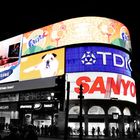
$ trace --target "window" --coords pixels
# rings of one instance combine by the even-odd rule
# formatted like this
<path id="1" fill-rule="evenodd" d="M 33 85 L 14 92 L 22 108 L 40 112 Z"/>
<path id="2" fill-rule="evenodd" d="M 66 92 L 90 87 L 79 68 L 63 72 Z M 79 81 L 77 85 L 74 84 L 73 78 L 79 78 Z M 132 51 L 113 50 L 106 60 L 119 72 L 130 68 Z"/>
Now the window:
<path id="1" fill-rule="evenodd" d="M 69 114 L 79 114 L 80 112 L 80 106 L 76 106 L 72 107 L 69 111 Z M 82 114 L 85 114 L 84 110 L 82 108 Z"/>
<path id="2" fill-rule="evenodd" d="M 93 106 L 89 109 L 88 114 L 105 114 L 105 113 L 102 107 L 98 106 Z"/>
<path id="3" fill-rule="evenodd" d="M 127 116 L 130 116 L 131 114 L 131 113 L 128 107 L 125 107 L 123 111 L 123 114 Z"/>
<path id="4" fill-rule="evenodd" d="M 113 106 L 109 108 L 108 113 L 110 115 L 112 115 L 114 113 L 119 113 L 117 114 L 121 115 L 121 112 L 119 108 L 115 106 Z"/>

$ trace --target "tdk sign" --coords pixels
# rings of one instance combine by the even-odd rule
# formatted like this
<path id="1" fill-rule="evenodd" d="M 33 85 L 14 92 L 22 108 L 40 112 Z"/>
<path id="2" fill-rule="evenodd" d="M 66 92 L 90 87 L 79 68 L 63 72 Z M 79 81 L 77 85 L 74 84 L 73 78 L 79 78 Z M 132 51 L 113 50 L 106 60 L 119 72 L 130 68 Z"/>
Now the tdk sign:
<path id="1" fill-rule="evenodd" d="M 100 55 L 101 55 L 102 59 L 101 61 L 102 65 L 109 65 L 107 61 L 109 58 L 110 57 L 114 58 L 113 59 L 113 66 L 118 67 L 123 67 L 121 68 L 125 67 L 126 69 L 130 69 L 132 71 L 130 64 L 131 60 L 126 58 L 127 57 L 124 57 L 118 54 L 106 52 L 96 52 L 96 56 L 97 54 Z M 92 65 L 96 63 L 96 58 L 93 52 L 87 51 L 89 52 L 85 52 L 81 59 L 81 62 L 85 65 Z"/>
<path id="2" fill-rule="evenodd" d="M 66 51 L 66 71 L 67 73 L 74 72 L 89 72 L 93 71 L 100 72 L 112 72 L 122 74 L 129 76 L 131 76 L 131 70 L 132 72 L 131 65 L 131 60 L 128 54 L 120 50 L 115 49 L 113 48 L 109 48 L 101 46 L 102 47 L 96 46 L 85 46 L 81 47 L 77 46 L 79 47 L 67 48 Z"/>

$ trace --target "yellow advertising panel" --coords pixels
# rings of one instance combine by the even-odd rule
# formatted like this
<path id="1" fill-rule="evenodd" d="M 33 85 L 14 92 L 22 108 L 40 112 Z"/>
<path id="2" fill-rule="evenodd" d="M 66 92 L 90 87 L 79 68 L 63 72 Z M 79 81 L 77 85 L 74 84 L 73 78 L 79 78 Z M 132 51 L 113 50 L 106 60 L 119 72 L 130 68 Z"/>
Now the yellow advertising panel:
<path id="1" fill-rule="evenodd" d="M 100 43 L 111 44 L 127 49 L 125 50 L 131 51 L 131 46 L 130 35 L 128 29 L 121 23 L 115 20 L 107 18 L 99 17 L 94 17 L 90 16 L 88 17 L 84 17 L 74 18 L 66 20 L 44 27 L 25 33 L 24 36 L 23 41 L 22 56 L 35 53 L 38 52 L 55 48 L 63 46 L 72 44 L 85 43 Z"/>
<path id="2" fill-rule="evenodd" d="M 64 48 L 59 49 L 55 50 L 40 53 L 28 56 L 21 58 L 20 75 L 20 80 L 28 80 L 40 78 L 44 78 L 49 77 L 56 76 L 64 74 Z"/>

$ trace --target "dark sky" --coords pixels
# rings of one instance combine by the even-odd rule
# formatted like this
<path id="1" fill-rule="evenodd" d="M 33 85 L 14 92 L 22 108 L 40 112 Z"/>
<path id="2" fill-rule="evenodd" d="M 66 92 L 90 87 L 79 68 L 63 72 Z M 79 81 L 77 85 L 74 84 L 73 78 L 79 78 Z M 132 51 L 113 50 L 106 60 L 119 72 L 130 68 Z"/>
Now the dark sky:
<path id="1" fill-rule="evenodd" d="M 137 94 L 138 98 L 139 97 L 138 102 L 140 105 L 140 94 L 139 96 L 140 89 L 140 47 L 139 43 L 140 39 L 140 13 L 138 5 L 140 5 L 135 2 L 135 3 L 123 0 L 113 1 L 107 2 L 103 0 L 102 1 L 98 0 L 92 0 L 80 1 L 76 3 L 75 2 L 77 1 L 44 1 L 41 0 L 37 1 L 38 0 L 30 1 L 26 1 L 26 0 L 18 2 L 19 3 L 12 1 L 4 1 L 4 3 L 0 4 L 0 41 L 29 31 L 61 21 L 67 19 L 75 17 L 84 16 L 101 16 L 105 17 L 112 18 L 121 22 L 129 29 L 130 33 L 131 40 L 132 46 L 132 66 L 134 73 L 134 78 L 136 82 Z"/>

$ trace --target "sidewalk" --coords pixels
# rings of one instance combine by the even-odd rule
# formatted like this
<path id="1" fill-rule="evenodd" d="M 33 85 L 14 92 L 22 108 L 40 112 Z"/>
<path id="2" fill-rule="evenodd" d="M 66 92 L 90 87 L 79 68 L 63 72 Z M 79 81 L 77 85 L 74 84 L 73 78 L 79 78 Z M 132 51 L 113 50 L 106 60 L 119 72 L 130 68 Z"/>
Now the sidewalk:
<path id="1" fill-rule="evenodd" d="M 140 133 L 137 137 L 138 138 L 130 137 L 132 138 L 128 138 L 128 136 L 122 137 L 121 138 L 113 137 L 97 136 L 93 136 L 95 137 L 91 136 L 84 136 L 83 135 L 82 140 L 138 140 L 139 139 L 140 140 Z M 52 137 L 42 136 L 38 136 L 38 140 L 80 140 L 79 136 L 70 136 L 66 138 L 68 139 L 64 139 L 64 136 Z M 10 132 L 6 131 L 2 133 L 1 134 L 2 138 L 3 137 L 9 134 L 9 133 Z"/>
<path id="2" fill-rule="evenodd" d="M 98 136 L 100 137 L 96 136 L 92 137 L 94 136 L 83 136 L 83 139 L 81 140 L 136 140 L 140 139 L 140 136 L 136 137 L 138 138 L 135 138 L 131 137 L 133 138 L 128 138 L 127 136 L 119 138 L 115 137 L 114 138 L 112 137 L 110 137 Z M 59 137 L 55 138 L 49 137 L 39 137 L 39 140 L 47 140 L 45 139 L 50 140 L 67 140 L 63 138 L 65 137 Z M 66 139 L 68 140 L 80 140 L 79 136 L 71 136 Z"/>

